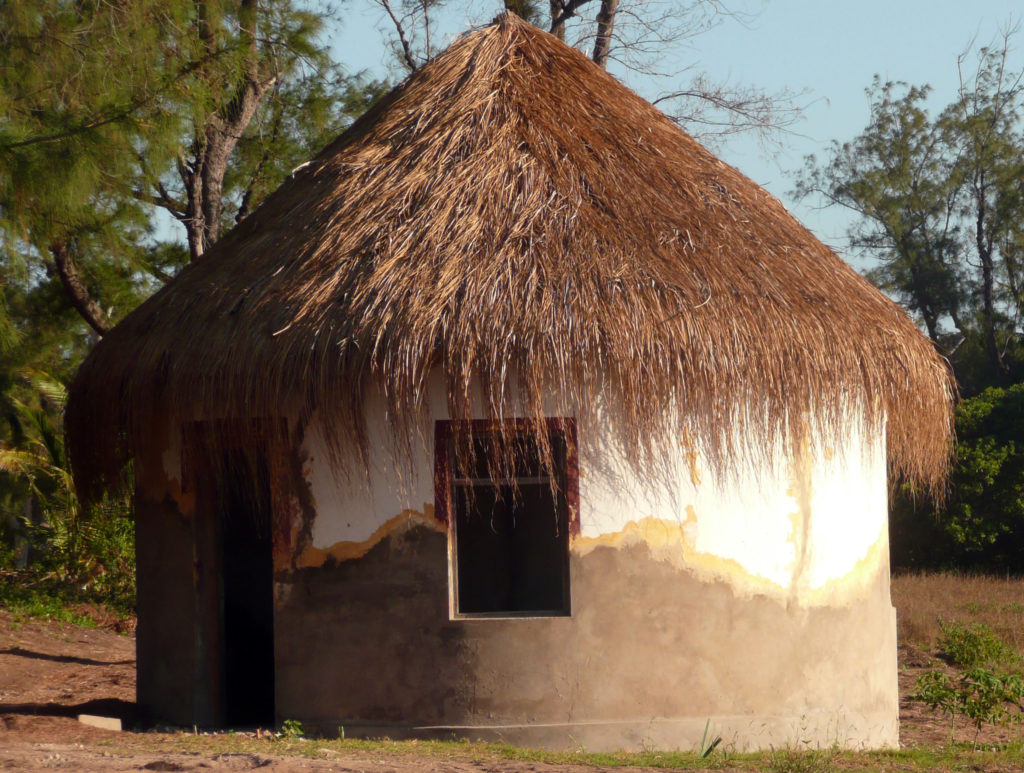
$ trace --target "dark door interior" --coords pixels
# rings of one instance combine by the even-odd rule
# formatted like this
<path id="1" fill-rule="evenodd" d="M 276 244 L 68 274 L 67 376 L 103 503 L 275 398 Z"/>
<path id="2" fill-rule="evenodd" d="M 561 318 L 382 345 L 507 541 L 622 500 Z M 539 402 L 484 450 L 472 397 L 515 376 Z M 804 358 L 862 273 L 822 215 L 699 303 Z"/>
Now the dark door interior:
<path id="1" fill-rule="evenodd" d="M 222 451 L 217 487 L 221 513 L 219 542 L 221 573 L 221 671 L 223 683 L 224 723 L 230 726 L 272 725 L 274 721 L 273 575 L 271 524 L 271 499 L 265 464 L 238 450 Z"/>

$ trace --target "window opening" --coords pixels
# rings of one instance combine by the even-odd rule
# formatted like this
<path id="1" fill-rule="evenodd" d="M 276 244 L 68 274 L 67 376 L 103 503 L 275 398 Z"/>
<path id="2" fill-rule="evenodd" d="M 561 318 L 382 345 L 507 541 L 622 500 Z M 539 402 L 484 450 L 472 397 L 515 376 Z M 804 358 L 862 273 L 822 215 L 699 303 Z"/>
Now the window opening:
<path id="1" fill-rule="evenodd" d="M 446 456 L 448 508 L 447 514 L 452 536 L 453 609 L 460 616 L 504 617 L 509 616 L 557 616 L 570 614 L 569 570 L 569 538 L 575 507 L 575 443 L 570 421 L 550 420 L 548 436 L 554 468 L 548 471 L 542 463 L 533 432 L 523 426 L 511 442 L 515 457 L 512 468 L 492 477 L 489 465 L 498 432 L 478 426 L 486 423 L 445 422 L 450 437 L 453 425 L 471 434 L 474 461 L 468 470 L 460 469 L 455 458 L 455 448 L 463 437 L 444 444 L 437 452 Z"/>

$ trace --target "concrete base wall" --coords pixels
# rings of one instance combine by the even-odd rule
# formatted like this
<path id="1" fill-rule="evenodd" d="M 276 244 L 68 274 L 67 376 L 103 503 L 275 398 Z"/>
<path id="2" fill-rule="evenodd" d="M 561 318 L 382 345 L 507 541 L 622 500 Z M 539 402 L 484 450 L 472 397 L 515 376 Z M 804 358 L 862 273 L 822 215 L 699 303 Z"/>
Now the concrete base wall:
<path id="1" fill-rule="evenodd" d="M 898 720 L 888 717 L 817 712 L 798 716 L 710 716 L 698 719 L 652 719 L 647 721 L 587 722 L 552 724 L 474 726 L 344 725 L 311 722 L 305 726 L 327 737 L 343 734 L 348 738 L 408 740 L 445 740 L 460 739 L 566 751 L 582 750 L 588 752 L 614 751 L 675 750 L 690 751 L 699 749 L 702 741 L 722 737 L 722 749 L 735 752 L 775 748 L 833 748 L 837 746 L 854 749 L 896 748 Z M 828 740 L 851 736 L 855 741 Z"/>
<path id="2" fill-rule="evenodd" d="M 647 544 L 602 547 L 571 555 L 572 616 L 551 618 L 451 619 L 449 614 L 447 534 L 411 521 L 394 529 L 363 556 L 277 574 L 276 601 L 277 714 L 332 733 L 343 725 L 346 735 L 481 738 L 528 745 L 595 750 L 645 747 L 690 749 L 700 742 L 706 723 L 734 749 L 790 745 L 893 747 L 898 743 L 895 617 L 889 598 L 887 569 L 881 567 L 859 598 L 838 607 L 807 607 L 762 596 L 739 597 L 726 583 L 701 581 L 667 561 L 654 559 Z"/>

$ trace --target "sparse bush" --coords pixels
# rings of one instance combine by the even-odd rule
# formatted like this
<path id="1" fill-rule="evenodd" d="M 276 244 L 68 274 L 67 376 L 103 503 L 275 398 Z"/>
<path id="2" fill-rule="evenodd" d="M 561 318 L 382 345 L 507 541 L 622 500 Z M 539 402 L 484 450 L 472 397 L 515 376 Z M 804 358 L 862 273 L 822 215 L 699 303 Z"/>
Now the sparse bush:
<path id="1" fill-rule="evenodd" d="M 928 652 L 933 652 L 942 633 L 939 620 L 956 620 L 962 623 L 984 623 L 1016 651 L 1024 654 L 1024 605 L 1020 602 L 1024 597 L 1024 577 L 967 574 L 957 572 L 925 573 L 894 572 L 892 580 L 892 598 L 897 610 L 898 639 L 902 645 L 910 645 Z"/>
<path id="2" fill-rule="evenodd" d="M 965 625 L 955 621 L 945 622 L 940 620 L 939 625 L 941 633 L 937 645 L 939 650 L 953 665 L 966 669 L 986 667 L 1010 670 L 1019 667 L 1021 657 L 987 625 L 980 623 L 973 623 Z"/>
<path id="3" fill-rule="evenodd" d="M 1024 682 L 1018 674 L 1000 674 L 981 667 L 972 667 L 955 679 L 940 671 L 927 671 L 918 678 L 914 698 L 951 717 L 950 744 L 953 742 L 957 717 L 964 716 L 976 727 L 975 742 L 982 726 L 986 724 L 1005 723 L 1009 721 L 1020 721 L 1020 714 L 1007 712 L 1008 705 L 1019 708 L 1024 696 Z"/>
<path id="4" fill-rule="evenodd" d="M 76 496 L 59 423 L 60 411 L 66 398 L 64 387 L 58 380 L 38 371 L 22 370 L 17 393 L 0 394 L 0 403 L 4 403 L 9 440 L 0 433 L 0 567 L 6 587 L 0 587 L 0 605 L 26 610 L 57 605 L 96 604 L 110 607 L 121 615 L 130 615 L 134 607 L 135 589 L 134 528 L 130 495 L 124 494 L 85 506 Z"/>

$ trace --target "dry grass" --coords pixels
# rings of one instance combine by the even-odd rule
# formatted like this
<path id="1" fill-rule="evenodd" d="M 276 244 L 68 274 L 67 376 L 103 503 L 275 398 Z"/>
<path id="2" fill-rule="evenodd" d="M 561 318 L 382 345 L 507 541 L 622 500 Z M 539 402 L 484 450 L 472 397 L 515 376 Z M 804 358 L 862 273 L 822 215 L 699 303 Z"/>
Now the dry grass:
<path id="1" fill-rule="evenodd" d="M 556 415 L 576 415 L 613 404 L 619 416 L 605 431 L 642 473 L 683 437 L 694 438 L 712 464 L 728 465 L 746 451 L 803 442 L 809 428 L 827 436 L 847 430 L 852 414 L 874 433 L 884 418 L 894 471 L 936 491 L 943 485 L 948 464 L 953 386 L 947 365 L 901 310 L 818 241 L 763 189 L 712 155 L 659 112 L 572 48 L 511 15 L 461 40 L 406 81 L 287 182 L 236 229 L 104 337 L 81 368 L 69 397 L 66 426 L 75 478 L 86 497 L 116 483 L 134 450 L 150 441 L 155 414 L 177 426 L 191 418 L 322 417 L 338 464 L 366 461 L 365 403 L 379 389 L 399 451 L 418 443 L 431 373 L 443 374 L 450 418 L 487 418 L 526 417 L 542 428 L 552 395 L 561 395 Z"/>
<path id="2" fill-rule="evenodd" d="M 897 611 L 898 639 L 902 646 L 908 644 L 922 650 L 931 651 L 939 634 L 939 620 L 986 624 L 1020 653 L 1024 655 L 1024 578 L 968 575 L 950 572 L 926 573 L 896 573 L 892 579 L 892 598 Z"/>

